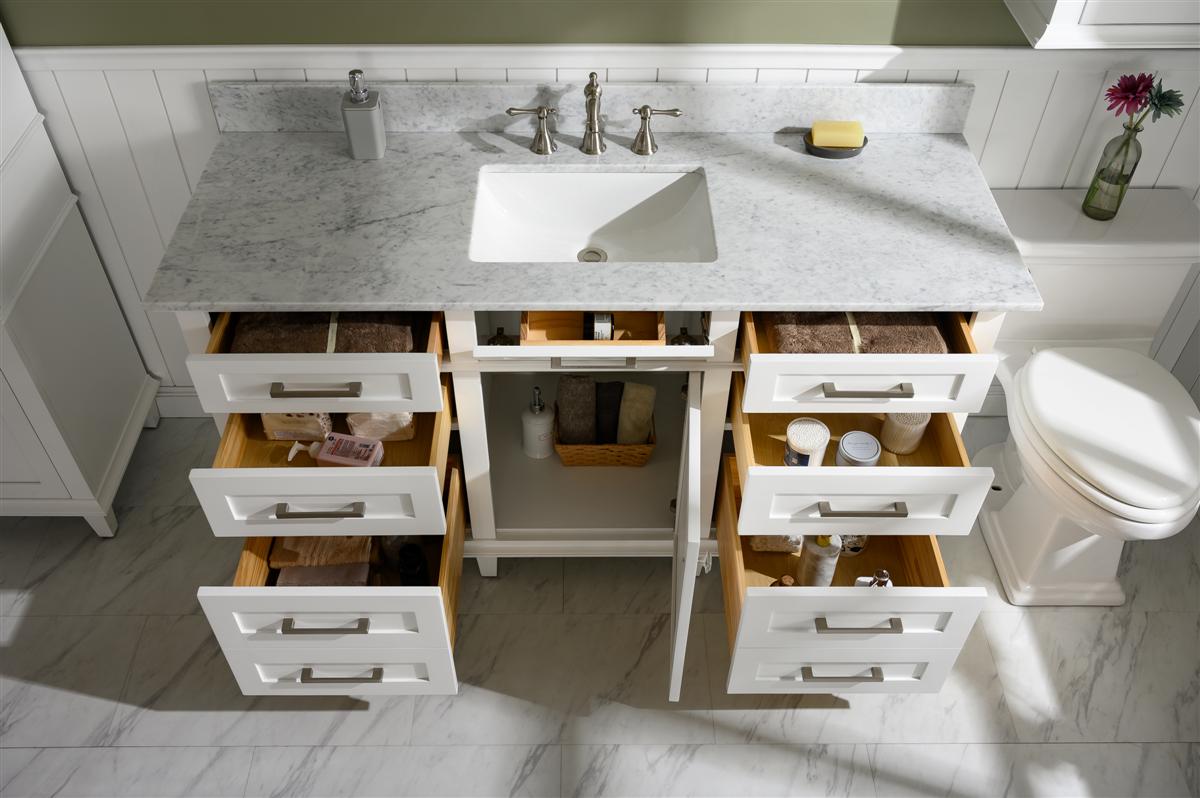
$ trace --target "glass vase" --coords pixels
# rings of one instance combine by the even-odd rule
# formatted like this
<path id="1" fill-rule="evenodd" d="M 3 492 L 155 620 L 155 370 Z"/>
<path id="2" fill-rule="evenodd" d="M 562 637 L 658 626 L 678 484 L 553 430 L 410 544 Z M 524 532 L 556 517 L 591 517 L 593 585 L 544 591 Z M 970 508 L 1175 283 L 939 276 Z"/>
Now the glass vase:
<path id="1" fill-rule="evenodd" d="M 1083 212 L 1090 218 L 1105 221 L 1115 218 L 1142 155 L 1142 147 L 1136 136 L 1144 129 L 1124 124 L 1124 133 L 1110 140 L 1105 146 L 1095 173 L 1082 205 Z"/>

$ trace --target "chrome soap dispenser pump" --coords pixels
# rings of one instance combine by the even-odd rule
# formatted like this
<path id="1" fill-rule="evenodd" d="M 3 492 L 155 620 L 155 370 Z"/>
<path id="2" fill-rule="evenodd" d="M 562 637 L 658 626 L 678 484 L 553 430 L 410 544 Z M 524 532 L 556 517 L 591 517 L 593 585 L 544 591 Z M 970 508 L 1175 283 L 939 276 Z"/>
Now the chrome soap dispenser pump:
<path id="1" fill-rule="evenodd" d="M 355 69 L 349 72 L 349 89 L 343 96 L 341 109 L 351 157 L 360 160 L 378 159 L 383 157 L 386 147 L 386 137 L 380 97 L 378 91 L 369 91 L 366 86 L 363 70 Z"/>

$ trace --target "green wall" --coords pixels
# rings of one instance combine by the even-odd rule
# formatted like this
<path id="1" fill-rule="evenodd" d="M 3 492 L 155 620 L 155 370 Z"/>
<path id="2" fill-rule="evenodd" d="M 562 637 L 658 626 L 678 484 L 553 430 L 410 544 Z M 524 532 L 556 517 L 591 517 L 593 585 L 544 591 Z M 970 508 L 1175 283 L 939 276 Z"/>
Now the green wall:
<path id="1" fill-rule="evenodd" d="M 0 20 L 14 46 L 91 45 L 337 44 L 710 43 L 881 44 L 977 46 L 1028 45 L 1001 0 L 0 0 Z"/>

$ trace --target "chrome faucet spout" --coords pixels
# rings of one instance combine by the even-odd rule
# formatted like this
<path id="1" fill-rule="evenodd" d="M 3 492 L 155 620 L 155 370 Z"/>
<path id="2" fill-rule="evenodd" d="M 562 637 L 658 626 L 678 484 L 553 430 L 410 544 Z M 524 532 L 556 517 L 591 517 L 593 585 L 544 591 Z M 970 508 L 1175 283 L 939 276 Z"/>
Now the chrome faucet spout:
<path id="1" fill-rule="evenodd" d="M 585 127 L 580 150 L 586 154 L 591 155 L 598 155 L 604 152 L 606 148 L 601 128 L 601 101 L 602 89 L 599 83 L 597 73 L 593 72 L 589 74 L 589 83 L 584 87 L 585 105 Z"/>

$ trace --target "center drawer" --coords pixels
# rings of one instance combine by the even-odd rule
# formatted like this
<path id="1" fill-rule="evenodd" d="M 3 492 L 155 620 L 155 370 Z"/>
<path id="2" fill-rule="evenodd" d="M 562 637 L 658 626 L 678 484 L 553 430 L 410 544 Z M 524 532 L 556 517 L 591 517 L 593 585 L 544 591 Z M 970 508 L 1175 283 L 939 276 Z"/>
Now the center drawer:
<path id="1" fill-rule="evenodd" d="M 233 414 L 229 418 L 212 468 L 192 469 L 189 479 L 215 536 L 314 535 L 444 534 L 446 526 L 442 500 L 452 416 L 448 381 L 439 385 L 441 411 L 415 414 L 416 433 L 410 441 L 384 441 L 384 460 L 379 467 L 320 468 L 303 453 L 290 462 L 286 461 L 292 442 L 267 439 L 258 414 Z"/>
<path id="2" fill-rule="evenodd" d="M 442 318 L 439 313 L 413 313 L 414 352 L 402 353 L 232 354 L 230 348 L 239 313 L 223 313 L 216 319 L 206 353 L 189 355 L 186 362 L 203 409 L 208 413 L 265 412 L 423 412 L 440 410 L 439 365 L 443 349 Z"/>
<path id="3" fill-rule="evenodd" d="M 998 365 L 997 355 L 979 353 L 971 336 L 970 325 L 963 313 L 937 313 L 940 331 L 948 347 L 948 354 L 793 354 L 773 352 L 761 313 L 745 312 L 742 319 L 741 349 L 747 380 L 741 408 L 750 413 L 921 412 L 976 412 L 981 408 Z"/>
<path id="4" fill-rule="evenodd" d="M 969 534 L 994 479 L 992 469 L 971 467 L 952 415 L 934 414 L 917 451 L 901 456 L 884 450 L 877 467 L 838 467 L 833 464 L 840 435 L 858 429 L 879 436 L 884 417 L 879 414 L 857 413 L 808 414 L 828 425 L 832 436 L 823 467 L 789 467 L 783 465 L 787 425 L 797 414 L 745 414 L 742 401 L 746 378 L 739 374 L 733 375 L 731 405 L 732 435 L 743 493 L 738 529 L 741 535 L 768 534 L 793 535 L 836 532 L 898 535 Z"/>
<path id="5" fill-rule="evenodd" d="M 452 652 L 466 529 L 466 511 L 459 469 L 451 468 L 448 480 L 445 511 L 447 522 L 445 535 L 422 538 L 431 573 L 437 573 L 436 585 L 425 587 L 383 586 L 341 587 L 276 587 L 268 559 L 273 537 L 248 538 L 230 587 L 201 587 L 197 595 L 216 637 L 244 694 L 453 694 L 458 691 Z"/>
<path id="6" fill-rule="evenodd" d="M 585 313 L 580 311 L 523 311 L 520 317 L 520 334 L 517 345 L 496 345 L 480 344 L 473 349 L 473 356 L 480 361 L 548 361 L 552 369 L 637 369 L 639 361 L 686 360 L 712 359 L 716 351 L 712 343 L 679 345 L 669 345 L 666 315 L 663 311 L 618 311 L 613 313 L 613 340 L 593 340 L 582 337 Z"/>
<path id="7" fill-rule="evenodd" d="M 933 692 L 939 689 L 958 655 L 987 597 L 984 588 L 951 588 L 935 536 L 872 536 L 865 550 L 857 556 L 840 558 L 831 587 L 771 587 L 783 574 L 798 576 L 799 557 L 788 553 L 754 551 L 746 537 L 737 534 L 738 512 L 744 497 L 732 457 L 723 463 L 717 511 L 717 532 L 731 663 L 728 685 L 729 693 Z M 855 577 L 872 575 L 877 568 L 890 571 L 894 588 L 853 587 Z"/>

